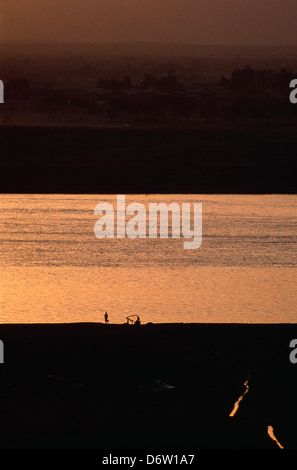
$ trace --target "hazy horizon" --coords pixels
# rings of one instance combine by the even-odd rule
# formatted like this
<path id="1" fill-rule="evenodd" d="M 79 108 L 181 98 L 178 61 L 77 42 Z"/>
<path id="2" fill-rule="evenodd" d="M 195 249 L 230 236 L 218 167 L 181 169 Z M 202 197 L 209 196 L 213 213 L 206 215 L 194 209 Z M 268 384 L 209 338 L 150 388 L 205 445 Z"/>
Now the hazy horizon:
<path id="1" fill-rule="evenodd" d="M 231 60 L 236 61 L 245 59 L 246 63 L 253 63 L 254 60 L 264 60 L 265 66 L 272 60 L 269 66 L 274 67 L 275 65 L 273 61 L 282 59 L 289 61 L 282 67 L 289 67 L 296 69 L 294 65 L 297 54 L 297 45 L 285 46 L 252 45 L 196 44 L 188 44 L 164 42 L 142 41 L 126 41 L 116 42 L 84 41 L 78 42 L 72 41 L 62 41 L 54 40 L 30 40 L 24 41 L 14 40 L 2 41 L 1 46 L 2 57 L 18 57 L 25 54 L 27 57 L 43 55 L 52 56 L 64 54 L 71 54 L 73 57 L 83 55 L 88 56 L 129 57 L 130 59 L 140 57 L 160 58 L 185 59 L 197 58 L 202 59 Z M 259 63 L 255 66 L 259 67 Z"/>
<path id="2" fill-rule="evenodd" d="M 189 43 L 169 41 L 137 40 L 124 40 L 120 41 L 112 40 L 108 41 L 92 40 L 66 40 L 44 39 L 6 39 L 2 40 L 2 44 L 8 43 L 21 44 L 33 44 L 38 43 L 42 44 L 71 45 L 89 45 L 87 44 L 104 46 L 115 45 L 139 45 L 162 46 L 178 46 L 190 48 L 191 47 L 197 48 L 202 47 L 208 47 L 212 48 L 216 47 L 225 48 L 249 48 L 251 49 L 259 47 L 264 48 L 293 49 L 297 48 L 297 44 L 254 44 L 218 43 Z"/>

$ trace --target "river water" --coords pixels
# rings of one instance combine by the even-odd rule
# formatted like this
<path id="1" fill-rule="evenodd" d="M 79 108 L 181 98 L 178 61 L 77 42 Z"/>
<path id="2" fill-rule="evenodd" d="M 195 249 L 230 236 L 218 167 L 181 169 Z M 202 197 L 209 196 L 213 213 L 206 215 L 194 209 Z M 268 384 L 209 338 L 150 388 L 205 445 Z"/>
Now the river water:
<path id="1" fill-rule="evenodd" d="M 103 201 L 112 204 L 116 213 L 117 195 L 0 195 L 0 321 L 6 323 L 26 323 L 103 322 L 106 310 L 112 323 L 124 323 L 128 315 L 139 315 L 143 323 L 149 322 L 296 323 L 297 287 L 297 195 L 126 195 L 126 205 L 132 202 L 142 203 L 146 209 L 152 202 L 202 203 L 202 246 L 195 250 L 184 250 L 182 238 L 169 238 L 97 239 L 93 229 L 99 216 L 94 214 L 95 206 Z"/>

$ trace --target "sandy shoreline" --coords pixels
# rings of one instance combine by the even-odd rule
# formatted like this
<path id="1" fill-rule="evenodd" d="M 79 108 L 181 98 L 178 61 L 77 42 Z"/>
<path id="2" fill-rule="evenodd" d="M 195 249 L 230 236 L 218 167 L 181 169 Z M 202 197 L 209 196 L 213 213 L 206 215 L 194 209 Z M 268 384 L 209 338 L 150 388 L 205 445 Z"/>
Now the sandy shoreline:
<path id="1" fill-rule="evenodd" d="M 266 432 L 268 425 L 273 426 L 278 439 L 286 449 L 296 447 L 294 428 L 297 416 L 296 394 L 297 390 L 296 377 L 297 366 L 289 362 L 289 343 L 297 334 L 297 325 L 197 324 L 149 324 L 140 326 L 91 324 L 0 325 L 0 339 L 4 342 L 5 363 L 0 365 L 1 421 L 1 448 L 127 448 L 178 448 L 216 449 L 221 448 L 277 448 Z M 235 403 L 245 390 L 244 382 L 249 379 L 249 391 L 244 397 L 234 418 L 229 417 Z M 158 379 L 176 388 L 157 392 L 152 385 Z"/>

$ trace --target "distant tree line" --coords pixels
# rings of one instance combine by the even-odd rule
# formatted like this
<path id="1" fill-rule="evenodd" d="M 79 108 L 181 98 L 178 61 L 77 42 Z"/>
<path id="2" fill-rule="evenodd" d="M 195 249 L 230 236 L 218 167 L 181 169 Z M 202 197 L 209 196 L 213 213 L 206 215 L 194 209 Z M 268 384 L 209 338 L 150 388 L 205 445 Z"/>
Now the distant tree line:
<path id="1" fill-rule="evenodd" d="M 39 89 L 37 95 L 35 90 L 28 79 L 16 80 L 10 80 L 5 86 L 7 99 L 21 99 L 30 97 L 44 102 L 44 106 L 50 118 L 55 118 L 61 110 L 67 108 L 69 112 L 80 110 L 80 118 L 85 120 L 92 115 L 97 115 L 110 120 L 129 119 L 136 121 L 141 120 L 171 121 L 175 119 L 185 120 L 201 118 L 207 121 L 217 118 L 230 120 L 239 119 L 245 123 L 249 120 L 258 119 L 263 119 L 269 124 L 272 119 L 277 119 L 281 122 L 289 121 L 293 122 L 297 115 L 297 106 L 292 105 L 289 100 L 290 84 L 291 80 L 297 78 L 297 74 L 285 69 L 278 71 L 269 69 L 255 70 L 248 65 L 243 68 L 233 70 L 229 78 L 222 76 L 217 84 L 207 83 L 193 85 L 180 82 L 172 70 L 158 78 L 154 75 L 146 74 L 140 82 L 134 84 L 131 77 L 125 76 L 121 79 L 108 78 L 97 80 L 94 90 L 57 90 L 49 84 L 45 84 L 43 89 Z"/>
<path id="2" fill-rule="evenodd" d="M 257 90 L 270 90 L 277 91 L 284 95 L 288 95 L 289 85 L 292 79 L 297 78 L 297 73 L 293 73 L 292 71 L 286 69 L 282 69 L 279 71 L 269 69 L 255 70 L 248 65 L 241 69 L 235 69 L 231 75 L 231 79 L 228 79 L 224 76 L 221 77 L 220 86 L 235 91 L 240 91 L 251 92 Z"/>
<path id="3" fill-rule="evenodd" d="M 132 85 L 132 77 L 126 76 L 122 79 L 105 79 L 99 80 L 96 84 L 96 88 L 100 88 L 106 90 L 111 90 L 115 91 L 128 90 L 132 88 L 137 88 L 143 90 L 153 88 L 161 92 L 170 93 L 185 90 L 186 86 L 178 81 L 176 76 L 173 71 L 169 71 L 165 76 L 158 78 L 154 75 L 146 74 L 142 80 L 139 85 Z"/>

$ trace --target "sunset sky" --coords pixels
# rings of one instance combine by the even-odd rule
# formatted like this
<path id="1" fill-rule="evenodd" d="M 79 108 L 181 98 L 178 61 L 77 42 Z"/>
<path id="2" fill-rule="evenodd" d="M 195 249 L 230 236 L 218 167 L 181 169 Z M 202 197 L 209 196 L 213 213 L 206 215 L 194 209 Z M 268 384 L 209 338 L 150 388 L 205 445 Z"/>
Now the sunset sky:
<path id="1" fill-rule="evenodd" d="M 297 45 L 296 28 L 297 0 L 1 0 L 1 40 L 50 40 L 66 42 L 81 42 L 94 41 L 103 42 L 140 41 L 194 44 L 251 45 Z"/>

